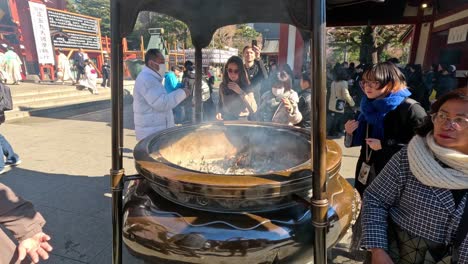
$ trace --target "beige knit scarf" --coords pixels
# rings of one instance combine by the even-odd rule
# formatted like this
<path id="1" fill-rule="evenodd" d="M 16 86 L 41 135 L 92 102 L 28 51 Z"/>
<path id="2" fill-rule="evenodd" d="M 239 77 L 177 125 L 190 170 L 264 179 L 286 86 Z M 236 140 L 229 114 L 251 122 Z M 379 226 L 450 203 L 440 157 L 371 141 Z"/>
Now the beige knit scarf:
<path id="1" fill-rule="evenodd" d="M 411 140 L 408 146 L 408 157 L 410 169 L 419 181 L 425 185 L 441 188 L 450 189 L 468 189 L 468 155 L 462 153 L 451 149 L 442 147 L 435 142 L 431 131 L 425 138 L 417 135 Z M 449 168 L 442 167 L 436 160 L 437 159 L 448 166 Z"/>

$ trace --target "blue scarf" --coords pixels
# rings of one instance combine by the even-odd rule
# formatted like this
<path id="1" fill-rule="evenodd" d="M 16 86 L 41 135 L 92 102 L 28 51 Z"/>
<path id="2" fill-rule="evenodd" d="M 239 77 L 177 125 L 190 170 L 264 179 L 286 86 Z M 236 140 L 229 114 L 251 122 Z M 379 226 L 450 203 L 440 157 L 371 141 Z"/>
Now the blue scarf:
<path id="1" fill-rule="evenodd" d="M 361 113 L 358 117 L 359 125 L 353 138 L 353 141 L 358 145 L 362 145 L 366 136 L 366 132 L 367 124 L 372 125 L 372 129 L 369 137 L 384 140 L 384 119 L 387 114 L 391 111 L 395 110 L 405 99 L 411 95 L 411 92 L 406 88 L 405 88 L 394 93 L 390 93 L 389 95 L 384 98 L 376 99 L 368 99 L 367 97 L 363 97 L 360 105 L 361 109 Z"/>

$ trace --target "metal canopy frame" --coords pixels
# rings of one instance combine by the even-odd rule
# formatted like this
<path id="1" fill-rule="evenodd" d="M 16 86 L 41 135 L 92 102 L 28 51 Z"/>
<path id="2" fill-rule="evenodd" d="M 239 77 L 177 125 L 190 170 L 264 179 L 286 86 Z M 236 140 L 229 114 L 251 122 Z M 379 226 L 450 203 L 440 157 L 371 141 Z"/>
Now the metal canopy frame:
<path id="1" fill-rule="evenodd" d="M 192 41 L 195 47 L 196 76 L 195 81 L 195 122 L 201 122 L 201 98 L 202 48 L 208 45 L 216 29 L 226 25 L 257 22 L 268 22 L 292 24 L 301 30 L 303 36 L 311 36 L 311 60 L 312 104 L 311 119 L 313 123 L 311 131 L 311 145 L 313 173 L 312 181 L 313 195 L 311 200 L 312 224 L 315 229 L 314 254 L 314 263 L 322 264 L 326 262 L 326 238 L 328 201 L 326 197 L 326 102 L 325 43 L 326 13 L 332 24 L 346 24 L 350 22 L 366 24 L 369 19 L 390 21 L 400 19 L 403 13 L 406 0 L 394 0 L 381 3 L 386 0 L 330 0 L 327 7 L 325 0 L 170 0 L 111 0 L 111 33 L 112 43 L 111 66 L 113 70 L 111 75 L 112 119 L 112 166 L 111 171 L 113 247 L 112 260 L 114 264 L 122 264 L 122 228 L 123 222 L 122 193 L 124 188 L 123 149 L 123 59 L 122 38 L 131 32 L 140 11 L 153 11 L 169 15 L 186 23 L 191 31 Z"/>

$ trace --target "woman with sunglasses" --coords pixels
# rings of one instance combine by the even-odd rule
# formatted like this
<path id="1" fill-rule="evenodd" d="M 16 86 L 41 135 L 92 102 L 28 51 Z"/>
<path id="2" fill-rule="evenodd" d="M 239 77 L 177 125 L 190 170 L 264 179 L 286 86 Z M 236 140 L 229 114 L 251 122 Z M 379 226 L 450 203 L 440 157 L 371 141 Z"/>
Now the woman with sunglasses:
<path id="1" fill-rule="evenodd" d="M 361 146 L 361 151 L 356 168 L 355 179 L 355 187 L 362 196 L 365 189 L 375 177 L 383 168 L 395 153 L 399 151 L 403 146 L 407 144 L 414 135 L 414 128 L 422 123 L 426 114 L 425 110 L 415 101 L 408 98 L 411 94 L 406 86 L 405 77 L 395 65 L 389 62 L 384 62 L 375 65 L 364 72 L 360 85 L 365 95 L 362 100 L 360 105 L 361 111 L 356 120 L 350 120 L 345 123 L 345 147 Z"/>
<path id="2" fill-rule="evenodd" d="M 438 99 L 431 107 L 432 113 L 416 131 L 417 135 L 402 150 L 395 154 L 382 171 L 365 192 L 362 215 L 363 238 L 360 245 L 372 253 L 372 263 L 468 263 L 468 101 L 468 88 L 463 88 L 452 91 Z"/>
<path id="3" fill-rule="evenodd" d="M 220 84 L 219 91 L 219 96 L 218 111 L 220 111 L 216 116 L 216 120 L 246 120 L 257 111 L 257 106 L 252 89 L 250 87 L 250 83 L 243 65 L 243 62 L 241 58 L 237 56 L 231 56 L 228 60 L 225 66 L 222 83 Z"/>

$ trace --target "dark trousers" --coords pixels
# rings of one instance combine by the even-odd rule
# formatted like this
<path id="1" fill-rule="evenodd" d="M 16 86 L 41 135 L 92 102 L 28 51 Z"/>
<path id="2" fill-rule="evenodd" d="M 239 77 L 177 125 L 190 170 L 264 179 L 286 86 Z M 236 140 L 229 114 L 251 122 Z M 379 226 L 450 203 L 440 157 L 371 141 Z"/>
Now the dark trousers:
<path id="1" fill-rule="evenodd" d="M 183 112 L 184 110 L 182 105 L 180 104 L 173 109 L 174 120 L 176 124 L 181 124 L 183 120 Z"/>
<path id="2" fill-rule="evenodd" d="M 82 76 L 83 75 L 85 74 L 84 67 L 85 66 L 76 65 L 77 73 L 76 82 L 78 83 L 80 79 Z"/>
<path id="3" fill-rule="evenodd" d="M 341 128 L 344 114 L 331 111 L 328 111 L 327 116 L 327 135 L 330 136 L 339 136 L 343 131 Z"/>
<path id="4" fill-rule="evenodd" d="M 103 80 L 101 84 L 102 87 L 107 87 L 105 86 L 109 87 L 110 85 L 109 73 L 104 73 L 103 71 Z"/>

